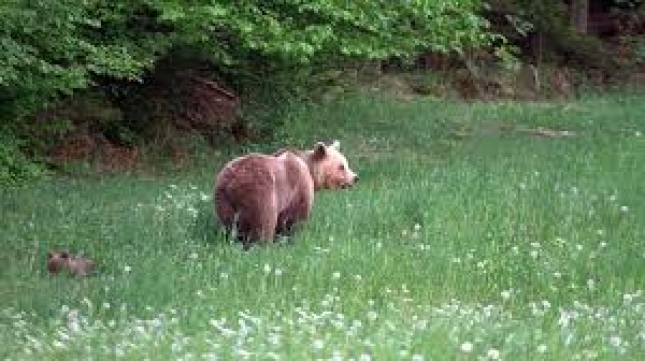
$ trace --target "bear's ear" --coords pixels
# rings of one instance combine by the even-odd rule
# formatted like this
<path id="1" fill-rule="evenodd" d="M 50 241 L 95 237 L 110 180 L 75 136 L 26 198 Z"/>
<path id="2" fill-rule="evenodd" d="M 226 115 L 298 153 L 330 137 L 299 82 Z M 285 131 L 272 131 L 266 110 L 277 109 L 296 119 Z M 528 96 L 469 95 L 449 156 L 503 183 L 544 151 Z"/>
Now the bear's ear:
<path id="1" fill-rule="evenodd" d="M 65 250 L 66 251 L 62 251 L 61 254 L 61 258 L 65 259 L 69 258 L 69 252 Z"/>
<path id="2" fill-rule="evenodd" d="M 334 140 L 331 145 L 331 147 L 337 150 L 338 152 L 340 149 L 340 144 L 338 140 Z"/>
<path id="3" fill-rule="evenodd" d="M 54 253 L 53 251 L 49 251 L 47 255 L 48 259 L 50 259 L 54 257 Z"/>
<path id="4" fill-rule="evenodd" d="M 326 156 L 327 148 L 325 144 L 321 142 L 319 142 L 315 144 L 313 151 L 313 158 L 314 160 L 318 160 L 322 159 Z"/>

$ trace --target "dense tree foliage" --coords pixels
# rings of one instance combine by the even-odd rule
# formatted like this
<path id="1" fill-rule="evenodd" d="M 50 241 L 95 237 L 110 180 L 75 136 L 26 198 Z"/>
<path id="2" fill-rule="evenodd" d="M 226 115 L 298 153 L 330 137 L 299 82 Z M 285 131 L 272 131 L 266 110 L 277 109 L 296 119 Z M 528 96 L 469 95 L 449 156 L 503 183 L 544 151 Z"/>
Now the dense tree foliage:
<path id="1" fill-rule="evenodd" d="M 499 59 L 510 60 L 506 39 L 526 50 L 531 62 L 572 60 L 581 66 L 614 69 L 615 58 L 603 49 L 597 38 L 573 30 L 567 1 L 511 0 L 357 0 L 353 1 L 337 0 L 192 0 L 2 0 L 0 6 L 0 182 L 38 172 L 21 150 L 33 147 L 33 125 L 25 122 L 49 104 L 86 89 L 110 90 L 114 100 L 124 98 L 136 101 L 149 95 L 130 85 L 150 79 L 145 75 L 163 73 L 168 65 L 179 67 L 205 63 L 229 80 L 252 79 L 254 89 L 269 83 L 270 93 L 275 93 L 275 84 L 301 83 L 301 73 L 311 77 L 321 69 L 345 64 L 384 59 L 411 59 L 421 53 L 482 54 L 474 50 L 493 47 Z M 634 10 L 642 7 L 642 0 L 583 1 L 579 3 L 612 8 Z M 286 81 L 274 81 L 285 74 L 290 74 Z M 151 114 L 152 121 L 159 122 L 157 115 Z M 32 132 L 20 132 L 30 127 Z"/>
<path id="2" fill-rule="evenodd" d="M 132 83 L 145 80 L 144 75 L 153 70 L 160 59 L 177 58 L 195 58 L 208 62 L 229 78 L 261 71 L 255 78 L 259 82 L 266 81 L 266 75 L 286 69 L 300 69 L 321 64 L 338 64 L 344 61 L 411 57 L 421 51 L 458 52 L 489 45 L 499 39 L 489 32 L 487 23 L 480 15 L 481 0 L 413 0 L 409 1 L 367 0 L 346 1 L 336 0 L 303 1 L 299 0 L 196 0 L 188 2 L 180 0 L 4 0 L 0 2 L 0 132 L 0 139 L 5 139 L 0 146 L 0 181 L 4 183 L 28 167 L 29 163 L 20 150 L 26 145 L 20 137 L 20 127 L 32 127 L 23 121 L 50 103 L 96 85 Z"/>
<path id="3" fill-rule="evenodd" d="M 477 14 L 481 3 L 477 0 L 410 1 L 403 2 L 360 0 L 351 2 L 335 0 L 315 1 L 286 0 L 260 1 L 230 1 L 200 0 L 188 2 L 179 0 L 112 0 L 4 0 L 0 6 L 0 95 L 3 103 L 3 114 L 15 117 L 34 110 L 48 100 L 88 86 L 99 77 L 138 79 L 159 58 L 172 49 L 189 49 L 230 71 L 252 67 L 259 63 L 281 66 L 346 58 L 368 59 L 409 56 L 420 50 L 457 51 L 490 43 L 493 37 L 486 32 L 486 23 Z"/>
<path id="4" fill-rule="evenodd" d="M 94 76 L 106 76 L 131 79 L 136 79 L 143 70 L 151 66 L 156 56 L 163 53 L 170 45 L 169 36 L 147 28 L 141 17 L 145 17 L 143 4 L 134 2 L 89 0 L 62 0 L 58 1 L 38 0 L 5 0 L 0 5 L 0 96 L 3 106 L 3 114 L 18 117 L 34 110 L 48 100 L 59 95 L 67 95 L 77 89 L 89 86 Z"/>
<path id="5" fill-rule="evenodd" d="M 511 25 L 503 29 L 497 29 L 508 39 L 515 43 L 523 43 L 525 52 L 522 54 L 532 62 L 563 63 L 585 69 L 594 68 L 606 71 L 616 71 L 616 55 L 604 45 L 598 35 L 623 38 L 617 41 L 624 41 L 628 37 L 640 32 L 645 20 L 642 0 L 579 0 L 557 1 L 525 0 L 489 0 L 488 5 L 488 13 L 493 15 L 493 20 L 498 26 L 504 23 Z"/>

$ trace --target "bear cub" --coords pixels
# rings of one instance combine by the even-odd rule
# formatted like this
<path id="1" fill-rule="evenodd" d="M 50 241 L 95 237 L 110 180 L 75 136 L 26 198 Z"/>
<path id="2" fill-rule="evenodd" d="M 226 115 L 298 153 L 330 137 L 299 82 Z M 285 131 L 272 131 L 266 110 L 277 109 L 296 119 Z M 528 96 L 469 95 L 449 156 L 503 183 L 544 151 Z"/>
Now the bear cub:
<path id="1" fill-rule="evenodd" d="M 272 242 L 276 235 L 286 234 L 297 224 L 308 219 L 314 199 L 314 192 L 325 189 L 335 189 L 352 187 L 358 180 L 358 175 L 351 170 L 345 157 L 340 151 L 338 141 L 336 141 L 329 146 L 319 141 L 311 150 L 301 151 L 281 150 L 272 155 L 252 154 L 237 158 L 229 162 L 216 176 L 214 190 L 214 203 L 217 215 L 220 221 L 229 232 L 234 229 L 246 248 L 252 243 L 259 241 Z"/>
<path id="2" fill-rule="evenodd" d="M 58 251 L 49 251 L 48 256 L 47 268 L 50 274 L 56 274 L 66 270 L 70 275 L 77 276 L 88 276 L 92 274 L 95 268 L 94 261 L 88 258 L 71 255 L 68 251 L 56 252 Z"/>

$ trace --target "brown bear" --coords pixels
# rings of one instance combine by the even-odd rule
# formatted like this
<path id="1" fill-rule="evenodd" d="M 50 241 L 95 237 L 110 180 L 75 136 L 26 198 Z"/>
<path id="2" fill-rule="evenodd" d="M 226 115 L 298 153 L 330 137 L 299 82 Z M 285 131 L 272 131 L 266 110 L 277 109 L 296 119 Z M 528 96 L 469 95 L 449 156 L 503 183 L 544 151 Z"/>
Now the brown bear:
<path id="1" fill-rule="evenodd" d="M 214 189 L 214 200 L 217 216 L 228 231 L 236 230 L 238 238 L 246 248 L 252 243 L 258 241 L 272 241 L 276 235 L 288 233 L 294 225 L 308 219 L 313 202 L 314 192 L 323 189 L 334 189 L 351 187 L 358 179 L 358 175 L 349 168 L 346 158 L 339 152 L 339 144 L 336 140 L 332 145 L 328 146 L 321 142 L 317 143 L 312 150 L 300 151 L 280 150 L 272 155 L 252 154 L 234 159 L 227 164 L 216 177 Z"/>
<path id="2" fill-rule="evenodd" d="M 48 258 L 47 267 L 50 274 L 55 274 L 65 270 L 71 275 L 78 276 L 87 276 L 91 275 L 94 269 L 94 262 L 88 258 L 70 255 L 68 251 L 56 252 L 58 251 L 50 251 L 48 254 Z"/>

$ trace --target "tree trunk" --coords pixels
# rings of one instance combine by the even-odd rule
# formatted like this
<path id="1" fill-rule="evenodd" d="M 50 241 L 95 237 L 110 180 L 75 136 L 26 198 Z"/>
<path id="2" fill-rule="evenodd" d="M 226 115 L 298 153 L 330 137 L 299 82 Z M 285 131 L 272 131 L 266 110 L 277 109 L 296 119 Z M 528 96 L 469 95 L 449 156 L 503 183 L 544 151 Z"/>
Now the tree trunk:
<path id="1" fill-rule="evenodd" d="M 574 30 L 582 34 L 586 34 L 588 30 L 588 22 L 589 4 L 589 0 L 572 0 L 570 6 L 571 24 Z"/>

